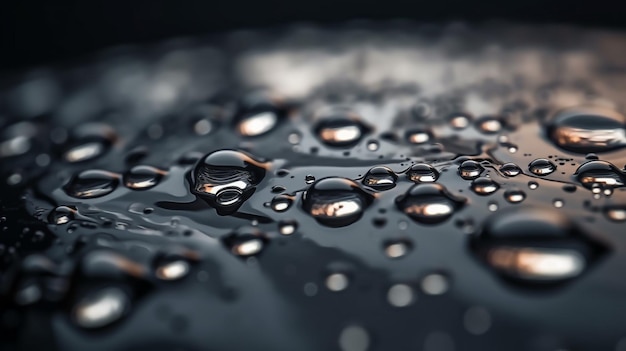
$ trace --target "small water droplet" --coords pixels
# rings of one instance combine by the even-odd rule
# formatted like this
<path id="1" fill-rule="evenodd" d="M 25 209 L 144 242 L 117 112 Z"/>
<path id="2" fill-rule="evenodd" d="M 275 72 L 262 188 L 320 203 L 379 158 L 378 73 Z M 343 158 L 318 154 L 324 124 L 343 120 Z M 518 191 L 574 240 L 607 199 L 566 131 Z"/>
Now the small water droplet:
<path id="1" fill-rule="evenodd" d="M 507 201 L 511 203 L 519 203 L 523 201 L 526 197 L 526 196 L 525 192 L 520 189 L 516 188 L 513 188 L 506 191 L 505 190 L 504 196 Z"/>
<path id="2" fill-rule="evenodd" d="M 70 196 L 83 199 L 94 198 L 104 196 L 114 191 L 117 187 L 119 183 L 119 176 L 118 174 L 102 170 L 87 170 L 79 173 L 73 177 L 64 187 L 65 192 Z"/>
<path id="3" fill-rule="evenodd" d="M 479 177 L 482 172 L 484 171 L 484 167 L 477 162 L 473 160 L 465 160 L 459 167 L 459 173 L 462 178 L 467 180 L 471 180 Z"/>
<path id="4" fill-rule="evenodd" d="M 536 175 L 543 176 L 550 174 L 556 170 L 556 165 L 550 161 L 546 159 L 539 158 L 532 161 L 529 165 L 529 169 L 532 173 Z"/>
<path id="5" fill-rule="evenodd" d="M 363 179 L 362 183 L 366 186 L 381 191 L 392 189 L 396 186 L 397 176 L 390 168 L 383 166 L 377 166 L 370 169 L 367 173 Z"/>
<path id="6" fill-rule="evenodd" d="M 327 276 L 325 283 L 327 288 L 331 291 L 337 292 L 345 290 L 349 284 L 349 278 L 345 274 L 341 273 L 334 273 Z"/>
<path id="7" fill-rule="evenodd" d="M 454 115 L 450 120 L 450 125 L 455 129 L 463 129 L 467 127 L 470 123 L 470 119 L 467 115 L 459 114 L 458 115 Z"/>
<path id="8" fill-rule="evenodd" d="M 287 221 L 283 221 L 279 222 L 279 230 L 280 234 L 285 235 L 291 235 L 296 232 L 296 231 L 298 227 L 297 222 L 296 222 L 292 220 L 285 220 Z"/>
<path id="9" fill-rule="evenodd" d="M 388 289 L 387 295 L 387 299 L 390 304 L 395 307 L 404 307 L 408 306 L 413 303 L 414 299 L 414 293 L 412 287 L 408 285 L 404 284 L 395 284 Z"/>
<path id="10" fill-rule="evenodd" d="M 616 222 L 621 222 L 626 221 L 626 206 L 624 205 L 611 205 L 606 207 L 605 207 L 603 213 L 604 211 L 605 216 L 609 219 Z"/>
<path id="11" fill-rule="evenodd" d="M 412 247 L 409 241 L 402 240 L 394 240 L 385 242 L 384 247 L 384 251 L 386 256 L 393 259 L 400 258 L 404 256 L 410 252 Z"/>
<path id="12" fill-rule="evenodd" d="M 305 178 L 305 183 L 307 184 L 311 184 L 315 182 L 316 178 L 312 175 L 306 175 Z"/>
<path id="13" fill-rule="evenodd" d="M 340 227 L 348 225 L 355 222 L 362 216 L 364 209 L 370 205 L 372 201 L 372 196 L 364 191 L 353 181 L 349 179 L 336 177 L 330 177 L 321 179 L 315 182 L 302 196 L 304 210 L 314 217 L 319 223 L 333 227 Z"/>
<path id="14" fill-rule="evenodd" d="M 210 119 L 203 118 L 196 121 L 193 126 L 194 133 L 201 136 L 208 135 L 213 129 L 213 125 Z"/>
<path id="15" fill-rule="evenodd" d="M 188 274 L 190 269 L 189 263 L 187 261 L 178 259 L 179 260 L 169 260 L 165 262 L 160 263 L 156 269 L 156 275 L 158 279 L 165 280 L 177 280 L 182 278 Z"/>
<path id="16" fill-rule="evenodd" d="M 89 142 L 76 146 L 70 149 L 64 154 L 64 158 L 67 162 L 74 163 L 82 162 L 90 160 L 95 158 L 103 154 L 106 149 L 106 145 L 101 142 L 97 141 Z"/>
<path id="17" fill-rule="evenodd" d="M 424 277 L 421 282 L 421 287 L 424 292 L 429 295 L 441 295 L 447 292 L 449 288 L 449 282 L 447 277 L 443 274 L 433 273 L 435 274 L 430 274 Z"/>
<path id="18" fill-rule="evenodd" d="M 54 224 L 59 225 L 65 224 L 74 219 L 76 211 L 76 209 L 72 207 L 66 206 L 59 206 L 53 210 L 50 214 L 48 218 L 49 222 Z"/>
<path id="19" fill-rule="evenodd" d="M 532 190 L 533 190 L 537 189 L 539 185 L 538 184 L 538 183 L 534 181 L 530 181 L 529 183 L 528 181 L 528 187 Z"/>
<path id="20" fill-rule="evenodd" d="M 488 209 L 490 212 L 494 212 L 497 211 L 499 207 L 497 203 L 498 202 L 493 201 L 488 203 Z"/>
<path id="21" fill-rule="evenodd" d="M 167 174 L 167 172 L 150 166 L 143 165 L 139 165 L 132 168 L 124 174 L 124 182 L 125 186 L 134 190 L 144 190 L 148 189 L 157 185 L 163 176 Z"/>
<path id="22" fill-rule="evenodd" d="M 222 239 L 224 243 L 230 250 L 234 254 L 241 257 L 247 257 L 257 255 L 262 251 L 266 244 L 267 240 L 263 234 L 254 228 L 240 228 L 237 232 L 229 235 Z"/>
<path id="23" fill-rule="evenodd" d="M 554 207 L 559 208 L 563 207 L 564 205 L 564 201 L 560 199 L 555 199 L 553 202 Z"/>
<path id="24" fill-rule="evenodd" d="M 363 327 L 356 325 L 348 326 L 342 330 L 338 341 L 341 351 L 367 351 L 370 346 L 370 337 L 367 331 Z"/>
<path id="25" fill-rule="evenodd" d="M 483 117 L 476 121 L 476 125 L 478 130 L 485 134 L 494 134 L 499 132 L 502 128 L 502 122 L 498 118 L 491 116 Z"/>
<path id="26" fill-rule="evenodd" d="M 455 196 L 448 192 L 446 188 L 439 184 L 416 184 L 409 189 L 407 193 L 396 198 L 396 204 L 398 208 L 417 222 L 428 224 L 434 224 L 442 222 L 448 218 L 465 203 L 466 199 L 461 197 Z"/>
<path id="27" fill-rule="evenodd" d="M 84 328 L 99 328 L 110 324 L 118 320 L 126 313 L 130 306 L 130 302 L 128 296 L 121 289 L 113 287 L 108 287 L 92 293 L 86 296 L 75 305 L 73 311 L 73 318 L 77 325 Z"/>
<path id="28" fill-rule="evenodd" d="M 505 175 L 509 177 L 514 177 L 520 174 L 522 172 L 521 171 L 520 167 L 513 163 L 506 163 L 500 167 L 500 171 Z"/>
<path id="29" fill-rule="evenodd" d="M 471 188 L 476 194 L 484 196 L 489 195 L 495 192 L 500 188 L 499 184 L 494 181 L 490 178 L 486 177 L 480 177 L 474 180 L 473 180 L 471 184 Z"/>
<path id="30" fill-rule="evenodd" d="M 414 165 L 407 171 L 407 175 L 410 180 L 417 183 L 422 183 L 435 182 L 439 176 L 439 172 L 435 168 L 428 164 L 423 163 L 419 163 Z"/>
<path id="31" fill-rule="evenodd" d="M 289 209 L 293 202 L 293 200 L 292 196 L 284 195 L 278 195 L 272 199 L 271 206 L 272 209 L 277 212 L 283 212 Z"/>
<path id="32" fill-rule="evenodd" d="M 345 147 L 354 145 L 359 142 L 363 135 L 367 134 L 369 132 L 370 128 L 364 125 L 356 115 L 352 114 L 348 114 L 347 116 L 337 117 L 329 117 L 320 121 L 315 128 L 315 133 L 322 142 L 327 145 L 333 147 Z"/>
<path id="33" fill-rule="evenodd" d="M 432 133 L 428 130 L 424 129 L 413 129 L 406 131 L 405 136 L 406 139 L 409 143 L 414 144 L 423 144 L 430 141 L 432 137 Z"/>

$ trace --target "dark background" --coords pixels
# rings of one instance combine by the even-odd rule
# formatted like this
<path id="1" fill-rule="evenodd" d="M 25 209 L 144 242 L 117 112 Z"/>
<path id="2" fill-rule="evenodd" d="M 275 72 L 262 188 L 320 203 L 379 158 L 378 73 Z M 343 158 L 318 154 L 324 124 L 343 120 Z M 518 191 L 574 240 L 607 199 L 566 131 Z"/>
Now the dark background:
<path id="1" fill-rule="evenodd" d="M 626 1 L 591 1 L 587 2 L 534 0 L 518 1 L 433 0 L 429 1 L 369 0 L 247 0 L 205 1 L 196 0 L 162 1 L 151 0 L 101 1 L 80 0 L 60 3 L 52 0 L 21 1 L 16 0 L 2 0 L 0 6 L 0 71 L 3 71 L 76 58 L 100 48 L 125 43 L 150 42 L 170 37 L 202 34 L 244 27 L 256 28 L 301 21 L 331 23 L 360 18 L 377 19 L 405 18 L 431 22 L 458 20 L 477 22 L 493 20 L 509 20 L 534 24 L 541 23 L 557 23 L 608 28 L 620 28 L 626 25 Z"/>

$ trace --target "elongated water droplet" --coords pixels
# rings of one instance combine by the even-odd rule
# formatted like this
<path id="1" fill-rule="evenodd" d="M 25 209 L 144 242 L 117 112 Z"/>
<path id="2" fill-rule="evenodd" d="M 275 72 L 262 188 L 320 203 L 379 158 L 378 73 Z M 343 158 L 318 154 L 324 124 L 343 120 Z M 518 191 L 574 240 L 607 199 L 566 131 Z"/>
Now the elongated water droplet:
<path id="1" fill-rule="evenodd" d="M 355 182 L 349 179 L 336 177 L 331 177 L 317 180 L 302 196 L 304 210 L 314 217 L 320 223 L 332 227 L 340 227 L 348 225 L 355 222 L 362 216 L 363 212 L 371 203 L 373 199 L 371 195 L 362 190 Z"/>
<path id="2" fill-rule="evenodd" d="M 428 224 L 435 224 L 444 221 L 452 215 L 454 211 L 462 207 L 466 200 L 465 198 L 455 196 L 450 193 L 440 184 L 416 184 L 410 188 L 408 192 L 396 199 L 396 204 L 398 208 L 417 222 Z"/>
<path id="3" fill-rule="evenodd" d="M 382 191 L 391 189 L 396 186 L 397 176 L 390 168 L 383 166 L 378 166 L 370 169 L 364 177 L 362 182 L 364 185 L 374 189 Z"/>
<path id="4" fill-rule="evenodd" d="M 563 110 L 556 114 L 548 126 L 547 132 L 550 138 L 560 147 L 566 150 L 584 154 L 591 152 L 603 152 L 612 150 L 622 147 L 626 144 L 626 135 L 625 126 L 626 120 L 623 115 L 615 111 L 598 107 L 590 107 L 576 107 Z"/>
<path id="5" fill-rule="evenodd" d="M 130 302 L 128 296 L 120 288 L 110 287 L 92 293 L 83 298 L 73 309 L 73 318 L 77 325 L 84 328 L 99 328 L 110 324 L 118 320 L 126 313 L 130 306 Z"/>
<path id="6" fill-rule="evenodd" d="M 325 283 L 327 288 L 332 291 L 337 292 L 342 291 L 348 288 L 349 282 L 349 278 L 345 274 L 341 273 L 334 273 L 327 276 Z"/>
<path id="7" fill-rule="evenodd" d="M 158 279 L 165 280 L 177 280 L 182 278 L 187 275 L 190 269 L 189 263 L 187 261 L 180 259 L 176 260 L 170 260 L 163 262 L 159 263 L 156 269 L 156 275 Z"/>
<path id="8" fill-rule="evenodd" d="M 439 178 L 439 172 L 435 168 L 430 165 L 423 163 L 419 163 L 414 165 L 407 171 L 407 175 L 410 180 L 414 182 L 421 183 L 434 182 Z"/>
<path id="9" fill-rule="evenodd" d="M 532 173 L 536 175 L 543 176 L 550 174 L 556 170 L 556 165 L 549 160 L 540 158 L 541 159 L 536 159 L 532 161 L 529 165 L 529 169 Z"/>
<path id="10" fill-rule="evenodd" d="M 518 175 L 522 172 L 521 171 L 520 167 L 513 163 L 506 163 L 500 167 L 500 171 L 505 175 L 509 177 L 513 177 Z"/>
<path id="11" fill-rule="evenodd" d="M 354 145 L 360 141 L 362 137 L 370 131 L 369 127 L 365 126 L 355 114 L 347 112 L 344 116 L 337 116 L 327 117 L 320 121 L 315 128 L 315 133 L 320 140 L 325 144 L 332 147 L 346 147 Z"/>
<path id="12" fill-rule="evenodd" d="M 407 131 L 406 130 L 405 136 L 406 140 L 411 144 L 422 144 L 426 143 L 430 141 L 432 137 L 432 133 L 429 130 L 425 129 L 411 129 Z"/>
<path id="13" fill-rule="evenodd" d="M 484 167 L 477 162 L 472 160 L 465 160 L 459 167 L 459 173 L 462 178 L 467 180 L 471 180 L 479 177 L 482 172 L 484 171 Z"/>
<path id="14" fill-rule="evenodd" d="M 54 224 L 59 225 L 65 224 L 74 219 L 76 211 L 76 208 L 71 207 L 67 206 L 59 206 L 53 210 L 49 215 L 48 219 L 50 223 Z"/>
<path id="15" fill-rule="evenodd" d="M 65 192 L 70 196 L 83 199 L 100 197 L 109 194 L 115 190 L 119 183 L 119 176 L 118 174 L 102 170 L 87 170 L 75 175 L 64 187 Z"/>
<path id="16" fill-rule="evenodd" d="M 67 162 L 74 163 L 87 161 L 95 158 L 103 154 L 107 147 L 106 145 L 99 141 L 91 141 L 74 147 L 70 149 L 64 154 L 64 158 Z"/>
<path id="17" fill-rule="evenodd" d="M 163 176 L 167 174 L 167 172 L 154 167 L 144 165 L 140 165 L 132 168 L 124 174 L 124 183 L 126 187 L 136 190 L 144 190 L 148 189 L 157 185 Z"/>
<path id="18" fill-rule="evenodd" d="M 583 164 L 576 170 L 575 175 L 577 179 L 582 185 L 588 189 L 596 188 L 596 189 L 601 190 L 601 188 L 609 188 L 607 189 L 622 187 L 626 184 L 626 175 L 615 166 L 607 161 L 593 160 Z"/>
<path id="19" fill-rule="evenodd" d="M 486 177 L 480 177 L 472 181 L 471 188 L 476 194 L 484 196 L 489 195 L 495 192 L 500 188 L 499 184 L 494 181 L 490 178 Z"/>
<path id="20" fill-rule="evenodd" d="M 626 221 L 626 205 L 610 205 L 605 207 L 603 211 L 606 217 L 611 220 L 617 222 L 621 222 Z"/>

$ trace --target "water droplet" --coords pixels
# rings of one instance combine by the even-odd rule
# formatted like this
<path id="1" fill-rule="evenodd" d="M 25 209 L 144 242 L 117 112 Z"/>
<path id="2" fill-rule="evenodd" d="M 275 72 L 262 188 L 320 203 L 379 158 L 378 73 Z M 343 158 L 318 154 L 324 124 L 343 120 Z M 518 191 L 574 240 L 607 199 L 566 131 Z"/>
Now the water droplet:
<path id="1" fill-rule="evenodd" d="M 476 194 L 484 196 L 489 195 L 495 192 L 500 188 L 499 184 L 494 181 L 490 178 L 486 177 L 480 177 L 472 181 L 471 188 Z"/>
<path id="2" fill-rule="evenodd" d="M 559 208 L 563 207 L 564 205 L 564 201 L 560 199 L 555 199 L 553 202 L 554 207 Z"/>
<path id="3" fill-rule="evenodd" d="M 428 164 L 423 163 L 419 163 L 412 166 L 407 172 L 408 177 L 411 181 L 421 183 L 434 182 L 439 178 L 439 172 L 435 168 Z"/>
<path id="4" fill-rule="evenodd" d="M 556 165 L 549 160 L 540 158 L 541 159 L 536 159 L 532 161 L 529 165 L 529 169 L 532 173 L 536 175 L 543 176 L 550 174 L 556 170 Z"/>
<path id="5" fill-rule="evenodd" d="M 193 126 L 194 133 L 201 136 L 208 135 L 213 129 L 213 125 L 210 119 L 203 118 L 196 121 Z"/>
<path id="6" fill-rule="evenodd" d="M 550 138 L 560 147 L 566 150 L 579 153 L 602 152 L 613 150 L 622 147 L 626 144 L 626 133 L 624 128 L 624 124 L 626 120 L 623 115 L 615 111 L 603 108 L 595 107 L 576 107 L 563 110 L 557 113 L 548 126 L 547 132 Z"/>
<path id="7" fill-rule="evenodd" d="M 272 199 L 271 206 L 272 209 L 277 212 L 283 212 L 289 209 L 293 202 L 293 200 L 292 196 L 284 195 L 278 195 Z"/>
<path id="8" fill-rule="evenodd" d="M 365 351 L 369 349 L 370 343 L 370 337 L 367 331 L 363 327 L 356 325 L 352 325 L 343 329 L 339 337 L 339 344 L 341 351 Z"/>
<path id="9" fill-rule="evenodd" d="M 449 288 L 449 282 L 447 277 L 443 274 L 433 273 L 435 274 L 430 274 L 424 277 L 421 282 L 421 287 L 424 292 L 429 295 L 441 295 L 447 292 Z"/>
<path id="10" fill-rule="evenodd" d="M 459 167 L 459 173 L 462 178 L 467 180 L 471 180 L 479 177 L 482 172 L 484 171 L 484 167 L 477 162 L 472 160 L 465 160 Z"/>
<path id="11" fill-rule="evenodd" d="M 526 197 L 526 196 L 525 192 L 520 189 L 516 188 L 513 188 L 506 191 L 505 190 L 504 196 L 507 201 L 511 203 L 519 203 L 523 201 Z"/>
<path id="12" fill-rule="evenodd" d="M 402 240 L 394 240 L 385 242 L 384 247 L 385 255 L 390 258 L 400 258 L 404 256 L 410 252 L 412 247 L 409 241 Z"/>
<path id="13" fill-rule="evenodd" d="M 454 211 L 462 207 L 466 200 L 465 198 L 455 196 L 448 192 L 446 188 L 439 184 L 416 184 L 409 189 L 407 193 L 397 198 L 396 203 L 399 209 L 416 221 L 421 223 L 430 224 L 435 224 L 444 221 L 452 215 Z"/>
<path id="14" fill-rule="evenodd" d="M 130 306 L 130 302 L 128 296 L 121 289 L 113 287 L 108 287 L 94 292 L 84 297 L 73 309 L 73 318 L 77 325 L 84 328 L 99 328 L 110 324 L 118 320 L 126 313 Z"/>
<path id="15" fill-rule="evenodd" d="M 220 150 L 209 154 L 196 165 L 192 173 L 192 192 L 204 199 L 222 215 L 233 213 L 254 193 L 257 184 L 264 178 L 267 165 L 240 151 L 228 150 Z"/>
<path id="16" fill-rule="evenodd" d="M 498 202 L 493 201 L 488 203 L 488 209 L 490 212 L 494 212 L 497 211 L 499 207 L 497 203 Z"/>
<path id="17" fill-rule="evenodd" d="M 611 205 L 604 208 L 604 213 L 607 218 L 613 221 L 617 222 L 621 222 L 626 221 L 626 206 L 624 205 Z"/>
<path id="18" fill-rule="evenodd" d="M 406 131 L 405 136 L 406 139 L 409 143 L 414 144 L 423 144 L 430 141 L 432 137 L 432 133 L 428 130 L 424 129 L 413 129 Z"/>
<path id="19" fill-rule="evenodd" d="M 229 235 L 224 238 L 223 239 L 224 244 L 229 248 L 232 253 L 238 256 L 245 257 L 257 255 L 262 251 L 266 244 L 267 240 L 263 234 L 254 228 L 240 228 L 237 232 Z"/>
<path id="20" fill-rule="evenodd" d="M 374 140 L 370 141 L 369 141 L 367 145 L 367 149 L 370 151 L 376 151 L 378 150 L 380 146 L 378 142 Z"/>
<path id="21" fill-rule="evenodd" d="M 337 292 L 345 290 L 349 284 L 349 280 L 347 276 L 342 273 L 334 273 L 327 276 L 325 283 L 327 288 L 332 291 Z"/>
<path id="22" fill-rule="evenodd" d="M 364 185 L 374 189 L 382 191 L 391 189 L 396 186 L 397 176 L 390 168 L 383 166 L 377 166 L 370 169 L 365 176 L 362 182 Z"/>
<path id="23" fill-rule="evenodd" d="M 413 303 L 414 299 L 414 293 L 412 287 L 408 285 L 404 284 L 396 284 L 391 286 L 387 293 L 387 299 L 390 304 L 395 307 L 404 307 L 408 306 Z"/>
<path id="24" fill-rule="evenodd" d="M 72 207 L 66 206 L 59 206 L 53 210 L 49 215 L 48 220 L 49 222 L 54 224 L 59 225 L 65 224 L 74 219 L 76 211 L 76 209 Z"/>
<path id="25" fill-rule="evenodd" d="M 315 182 L 316 178 L 312 175 L 309 175 L 305 176 L 305 183 L 307 184 L 311 184 Z"/>
<path id="26" fill-rule="evenodd" d="M 285 235 L 291 235 L 296 232 L 296 231 L 298 227 L 297 222 L 290 220 L 286 220 L 288 221 L 283 221 L 279 222 L 279 230 L 280 234 Z"/>
<path id="27" fill-rule="evenodd" d="M 467 115 L 459 114 L 458 115 L 454 115 L 450 120 L 450 125 L 455 129 L 462 129 L 466 128 L 469 124 L 470 123 L 470 119 Z"/>
<path id="28" fill-rule="evenodd" d="M 486 134 L 494 134 L 499 132 L 502 128 L 502 121 L 495 117 L 489 116 L 488 117 L 484 117 L 476 121 L 476 125 L 479 131 Z"/>
<path id="29" fill-rule="evenodd" d="M 509 177 L 513 177 L 518 175 L 522 172 L 521 171 L 520 167 L 513 163 L 506 163 L 500 167 L 500 171 L 505 175 Z"/>
<path id="30" fill-rule="evenodd" d="M 604 188 L 610 188 L 623 187 L 626 183 L 626 175 L 615 166 L 607 161 L 593 160 L 595 161 L 590 161 L 583 164 L 576 170 L 575 174 L 579 182 L 588 189 L 596 188 L 599 193 Z"/>
<path id="31" fill-rule="evenodd" d="M 67 162 L 74 163 L 87 161 L 95 158 L 103 154 L 107 147 L 106 145 L 99 141 L 94 141 L 92 142 L 88 142 L 81 145 L 76 146 L 70 149 L 64 154 L 64 158 Z"/>
<path id="32" fill-rule="evenodd" d="M 188 274 L 190 269 L 189 263 L 187 261 L 178 259 L 179 260 L 169 260 L 165 262 L 160 263 L 156 269 L 156 275 L 158 279 L 165 280 L 177 280 L 182 278 Z"/>
<path id="33" fill-rule="evenodd" d="M 124 183 L 126 187 L 136 190 L 145 190 L 155 186 L 161 179 L 168 172 L 149 166 L 144 165 L 140 165 L 132 168 L 124 174 Z"/>
<path id="34" fill-rule="evenodd" d="M 264 111 L 245 116 L 239 123 L 237 127 L 238 132 L 242 135 L 249 137 L 258 136 L 264 134 L 268 132 L 274 128 L 278 122 L 279 118 L 274 111 Z"/>
<path id="35" fill-rule="evenodd" d="M 353 181 L 349 179 L 336 177 L 331 177 L 318 180 L 302 195 L 304 210 L 310 214 L 320 223 L 332 227 L 340 227 L 348 225 L 355 222 L 362 216 L 363 212 L 372 202 L 372 196 L 364 191 Z"/>
<path id="36" fill-rule="evenodd" d="M 346 147 L 354 145 L 359 142 L 363 135 L 367 134 L 370 129 L 366 126 L 354 115 L 341 117 L 332 117 L 326 118 L 320 121 L 315 128 L 315 133 L 322 142 L 327 145 L 333 147 Z"/>
<path id="37" fill-rule="evenodd" d="M 528 181 L 528 185 L 531 190 L 533 190 L 537 189 L 539 185 L 538 184 L 538 183 L 534 181 L 530 181 L 529 183 Z"/>
<path id="38" fill-rule="evenodd" d="M 94 198 L 104 196 L 114 191 L 119 183 L 119 174 L 101 170 L 86 170 L 88 171 L 83 171 L 74 176 L 64 187 L 65 192 L 70 196 L 83 199 Z"/>

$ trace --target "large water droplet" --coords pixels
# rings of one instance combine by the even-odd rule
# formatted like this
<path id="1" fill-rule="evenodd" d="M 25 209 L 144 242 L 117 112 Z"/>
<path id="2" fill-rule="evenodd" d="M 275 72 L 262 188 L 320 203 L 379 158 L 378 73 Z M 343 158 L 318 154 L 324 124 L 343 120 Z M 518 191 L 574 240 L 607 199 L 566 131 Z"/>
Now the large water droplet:
<path id="1" fill-rule="evenodd" d="M 303 194 L 303 209 L 310 214 L 320 223 L 332 227 L 340 227 L 348 225 L 358 220 L 362 215 L 364 210 L 371 204 L 373 197 L 364 191 L 353 181 L 349 179 L 336 177 L 331 177 L 318 180 Z"/>
<path id="2" fill-rule="evenodd" d="M 124 184 L 129 188 L 136 190 L 145 190 L 155 186 L 167 172 L 154 167 L 144 165 L 140 165 L 132 168 L 124 174 Z"/>
<path id="3" fill-rule="evenodd" d="M 73 177 L 64 187 L 65 192 L 69 195 L 73 197 L 85 199 L 100 197 L 109 194 L 115 190 L 119 183 L 119 176 L 118 174 L 102 170 L 86 170 L 88 171 L 83 171 Z"/>
<path id="4" fill-rule="evenodd" d="M 598 160 L 593 160 L 583 164 L 576 170 L 575 175 L 578 181 L 584 186 L 589 189 L 596 188 L 600 191 L 600 188 L 612 188 L 623 187 L 626 183 L 626 175 L 610 162 Z"/>
<path id="5" fill-rule="evenodd" d="M 382 191 L 391 189 L 396 186 L 397 176 L 390 168 L 383 166 L 378 166 L 370 169 L 365 176 L 362 182 L 364 185 L 374 189 Z"/>
<path id="6" fill-rule="evenodd" d="M 479 177 L 482 172 L 484 171 L 484 167 L 477 162 L 473 160 L 467 160 L 462 162 L 459 168 L 459 174 L 463 179 L 470 180 L 474 179 Z"/>
<path id="7" fill-rule="evenodd" d="M 462 207 L 467 199 L 450 194 L 441 184 L 416 184 L 409 189 L 407 193 L 397 198 L 396 203 L 399 209 L 416 221 L 421 223 L 430 224 L 435 224 L 444 221 L 452 215 L 454 211 Z"/>
<path id="8" fill-rule="evenodd" d="M 499 189 L 499 184 L 494 181 L 490 178 L 486 177 L 480 177 L 472 181 L 471 188 L 476 194 L 484 196 L 489 195 L 493 193 Z"/>
<path id="9" fill-rule="evenodd" d="M 439 172 L 435 168 L 428 164 L 423 163 L 419 163 L 412 166 L 407 172 L 408 177 L 411 181 L 421 183 L 434 182 L 439 178 Z"/>
<path id="10" fill-rule="evenodd" d="M 77 325 L 84 328 L 99 328 L 110 324 L 118 320 L 126 313 L 130 306 L 130 302 L 128 297 L 125 292 L 118 288 L 112 287 L 108 287 L 94 292 L 84 297 L 73 309 L 73 318 Z"/>
<path id="11" fill-rule="evenodd" d="M 615 111 L 598 107 L 577 107 L 563 110 L 557 113 L 548 127 L 547 133 L 552 140 L 559 146 L 564 149 L 578 153 L 601 152 L 609 151 L 626 145 L 625 119 L 623 115 Z"/>
<path id="12" fill-rule="evenodd" d="M 532 161 L 529 165 L 529 169 L 532 173 L 536 175 L 543 176 L 550 174 L 556 170 L 556 165 L 547 159 L 540 158 Z"/>
<path id="13" fill-rule="evenodd" d="M 333 147 L 345 147 L 354 145 L 359 142 L 363 135 L 369 132 L 370 128 L 363 124 L 355 114 L 347 112 L 344 116 L 337 116 L 327 117 L 320 121 L 315 128 L 315 133 L 322 142 L 327 145 Z"/>
<path id="14" fill-rule="evenodd" d="M 192 173 L 192 192 L 204 199 L 222 215 L 233 213 L 254 193 L 256 186 L 264 177 L 267 165 L 240 151 L 228 150 L 220 150 L 209 154 L 197 163 Z"/>

